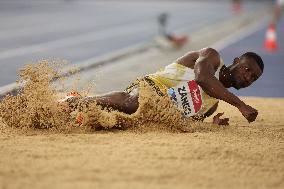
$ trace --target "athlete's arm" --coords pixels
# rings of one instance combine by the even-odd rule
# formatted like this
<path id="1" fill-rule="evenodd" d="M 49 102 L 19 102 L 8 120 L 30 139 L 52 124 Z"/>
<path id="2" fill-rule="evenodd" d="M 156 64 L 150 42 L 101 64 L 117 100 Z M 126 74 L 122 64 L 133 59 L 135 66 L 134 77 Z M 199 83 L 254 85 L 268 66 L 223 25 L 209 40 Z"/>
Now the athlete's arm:
<path id="1" fill-rule="evenodd" d="M 218 106 L 218 102 L 212 106 L 204 115 L 205 117 L 209 117 L 210 116 L 216 111 Z"/>
<path id="2" fill-rule="evenodd" d="M 219 53 L 215 50 L 211 48 L 206 48 L 199 51 L 199 56 L 195 63 L 194 67 L 195 77 L 196 82 L 198 83 L 207 94 L 215 98 L 217 98 L 226 102 L 238 108 L 246 119 L 250 122 L 254 121 L 255 120 L 257 115 L 257 111 L 251 107 L 247 105 L 236 96 L 232 93 L 227 90 L 223 85 L 214 75 L 219 66 L 220 62 L 220 60 Z"/>
<path id="3" fill-rule="evenodd" d="M 218 106 L 218 102 L 212 106 L 204 115 L 200 116 L 194 116 L 191 118 L 195 121 L 204 121 L 205 118 L 210 116 L 215 112 L 216 112 Z M 213 122 L 212 123 L 219 125 L 229 125 L 229 118 L 219 118 L 225 113 L 220 113 L 216 114 L 213 118 Z"/>
<path id="4" fill-rule="evenodd" d="M 195 121 L 204 121 L 205 118 L 210 116 L 216 111 L 218 106 L 218 102 L 212 106 L 204 115 L 200 116 L 192 116 L 191 118 Z"/>

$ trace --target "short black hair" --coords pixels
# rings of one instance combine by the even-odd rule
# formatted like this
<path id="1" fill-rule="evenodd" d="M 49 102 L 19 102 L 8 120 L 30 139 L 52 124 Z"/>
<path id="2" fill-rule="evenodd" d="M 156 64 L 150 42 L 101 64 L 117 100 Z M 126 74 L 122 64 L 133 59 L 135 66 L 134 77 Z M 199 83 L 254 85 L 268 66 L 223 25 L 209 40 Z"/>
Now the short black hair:
<path id="1" fill-rule="evenodd" d="M 246 57 L 251 58 L 253 58 L 255 60 L 259 67 L 262 71 L 263 73 L 264 68 L 264 64 L 262 59 L 257 53 L 253 52 L 247 52 L 243 54 L 243 56 L 242 54 L 240 58 Z"/>

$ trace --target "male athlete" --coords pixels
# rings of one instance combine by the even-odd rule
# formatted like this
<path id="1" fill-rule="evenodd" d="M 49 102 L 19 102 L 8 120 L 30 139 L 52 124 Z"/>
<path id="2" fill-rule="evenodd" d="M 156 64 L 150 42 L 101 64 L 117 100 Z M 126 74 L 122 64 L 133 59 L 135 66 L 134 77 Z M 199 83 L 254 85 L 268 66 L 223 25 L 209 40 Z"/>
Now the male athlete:
<path id="1" fill-rule="evenodd" d="M 239 89 L 244 88 L 249 86 L 261 76 L 263 72 L 264 66 L 263 62 L 260 56 L 253 52 L 248 52 L 234 59 L 232 65 L 225 66 L 219 54 L 215 49 L 209 48 L 205 48 L 198 51 L 192 51 L 179 58 L 173 63 L 167 66 L 154 74 L 150 74 L 134 82 L 124 92 L 111 92 L 101 96 L 80 98 L 78 99 L 88 102 L 94 101 L 103 107 L 107 107 L 129 114 L 135 113 L 139 105 L 138 101 L 139 91 L 139 82 L 144 81 L 149 84 L 156 93 L 161 96 L 168 95 L 174 103 L 181 109 L 184 116 L 193 118 L 193 120 L 199 120 L 203 121 L 205 117 L 212 115 L 216 110 L 218 105 L 218 101 L 222 100 L 236 107 L 249 122 L 253 122 L 256 118 L 258 114 L 257 110 L 246 104 L 235 95 L 226 89 L 232 87 Z M 221 125 L 229 125 L 229 118 L 221 119 L 220 116 L 224 113 L 219 113 L 213 118 L 213 123 Z M 66 99 L 69 103 L 77 97 Z"/>

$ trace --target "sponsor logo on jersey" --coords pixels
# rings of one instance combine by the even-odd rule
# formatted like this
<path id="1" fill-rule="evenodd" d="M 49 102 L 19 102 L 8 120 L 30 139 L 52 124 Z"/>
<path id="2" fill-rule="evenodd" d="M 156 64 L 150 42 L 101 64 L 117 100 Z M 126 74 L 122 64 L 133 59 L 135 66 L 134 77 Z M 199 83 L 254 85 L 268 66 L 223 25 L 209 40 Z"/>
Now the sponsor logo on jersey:
<path id="1" fill-rule="evenodd" d="M 183 110 L 185 116 L 191 116 L 198 112 L 201 108 L 202 104 L 202 99 L 201 92 L 200 88 L 194 80 L 193 80 L 186 83 L 173 87 L 168 90 L 168 93 L 173 102 L 180 108 Z"/>
<path id="2" fill-rule="evenodd" d="M 190 92 L 192 99 L 194 107 L 195 112 L 198 112 L 200 109 L 202 105 L 202 99 L 200 90 L 198 84 L 197 85 L 196 81 L 193 80 L 188 82 L 188 86 L 190 90 Z"/>

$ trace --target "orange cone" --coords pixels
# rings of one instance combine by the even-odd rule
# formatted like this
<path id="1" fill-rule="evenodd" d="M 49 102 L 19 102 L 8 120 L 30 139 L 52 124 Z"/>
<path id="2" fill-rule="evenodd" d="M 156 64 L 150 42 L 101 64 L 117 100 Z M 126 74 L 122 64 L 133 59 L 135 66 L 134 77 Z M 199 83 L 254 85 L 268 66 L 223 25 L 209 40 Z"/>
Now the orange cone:
<path id="1" fill-rule="evenodd" d="M 233 0 L 232 9 L 234 14 L 240 14 L 242 10 L 242 8 L 241 1 L 235 0 L 234 2 Z"/>
<path id="2" fill-rule="evenodd" d="M 276 32 L 275 25 L 271 24 L 268 28 L 266 34 L 264 45 L 264 48 L 268 51 L 276 51 L 278 49 L 277 38 Z"/>

